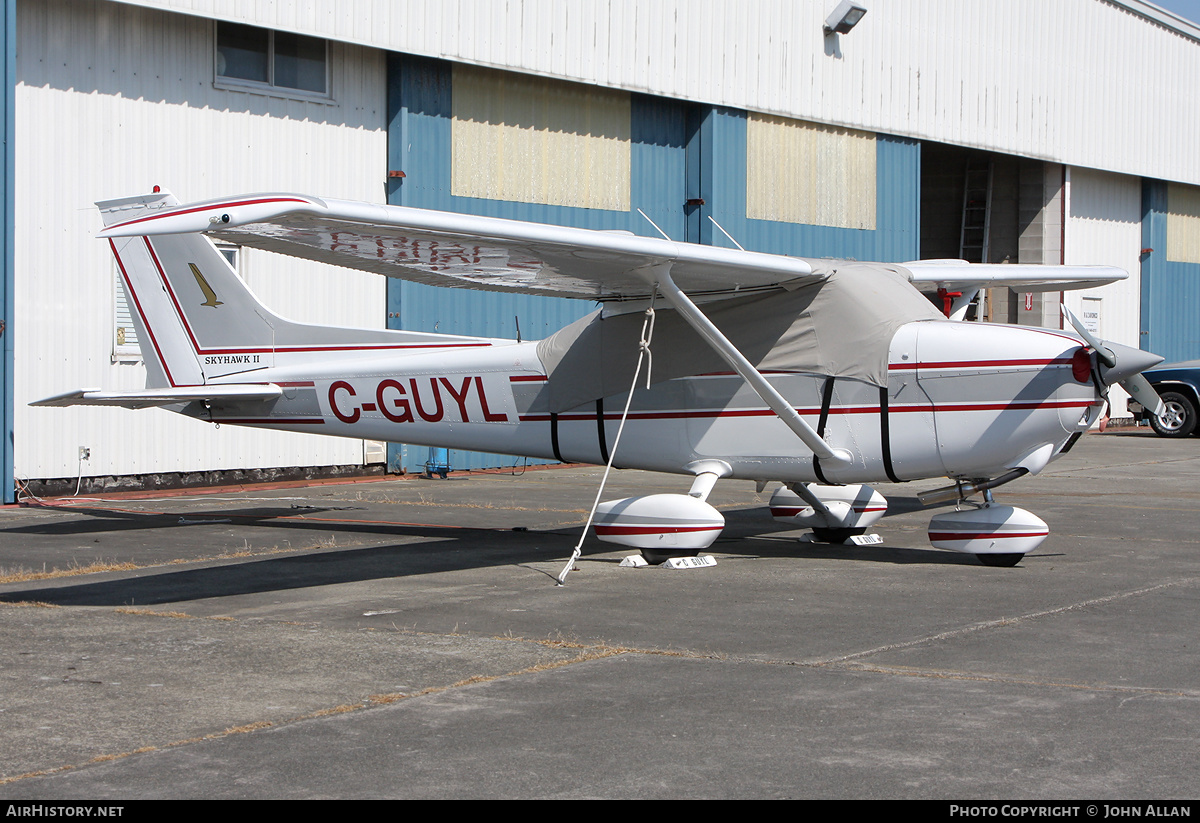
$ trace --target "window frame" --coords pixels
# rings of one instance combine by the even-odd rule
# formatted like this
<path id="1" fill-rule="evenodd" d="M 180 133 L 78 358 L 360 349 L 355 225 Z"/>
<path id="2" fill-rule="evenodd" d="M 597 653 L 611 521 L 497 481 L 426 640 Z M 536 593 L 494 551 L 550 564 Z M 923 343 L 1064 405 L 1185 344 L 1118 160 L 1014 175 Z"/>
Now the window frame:
<path id="1" fill-rule="evenodd" d="M 141 362 L 143 358 L 138 340 L 137 328 L 133 322 L 132 315 L 134 308 L 125 287 L 119 267 L 114 258 L 112 262 L 113 284 L 113 296 L 111 320 L 111 362 Z M 132 343 L 128 338 L 122 341 L 123 331 L 127 329 L 132 331 Z"/>
<path id="2" fill-rule="evenodd" d="M 215 88 L 230 91 L 256 92 L 274 96 L 316 102 L 333 102 L 332 88 L 333 82 L 332 74 L 330 40 L 294 32 L 279 32 L 275 30 L 234 21 L 213 20 L 212 54 L 213 84 Z M 276 33 L 292 34 L 321 41 L 324 51 L 324 76 L 325 92 L 319 92 L 275 84 Z M 222 23 L 245 26 L 267 32 L 267 65 L 268 81 L 262 81 L 225 76 L 219 73 L 220 57 L 220 27 Z"/>

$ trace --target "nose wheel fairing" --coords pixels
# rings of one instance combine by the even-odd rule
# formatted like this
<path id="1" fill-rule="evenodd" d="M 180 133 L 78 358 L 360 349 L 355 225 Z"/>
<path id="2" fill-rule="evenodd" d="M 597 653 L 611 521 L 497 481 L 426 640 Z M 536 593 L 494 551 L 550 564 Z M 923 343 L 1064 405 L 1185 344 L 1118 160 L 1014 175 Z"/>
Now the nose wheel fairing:
<path id="1" fill-rule="evenodd" d="M 1010 506 L 985 503 L 982 507 L 943 513 L 933 517 L 928 528 L 928 537 L 933 547 L 977 555 L 985 565 L 1005 565 L 990 563 L 983 558 L 996 555 L 1019 558 L 1038 547 L 1050 532 L 1047 524 L 1035 515 L 1023 509 Z"/>

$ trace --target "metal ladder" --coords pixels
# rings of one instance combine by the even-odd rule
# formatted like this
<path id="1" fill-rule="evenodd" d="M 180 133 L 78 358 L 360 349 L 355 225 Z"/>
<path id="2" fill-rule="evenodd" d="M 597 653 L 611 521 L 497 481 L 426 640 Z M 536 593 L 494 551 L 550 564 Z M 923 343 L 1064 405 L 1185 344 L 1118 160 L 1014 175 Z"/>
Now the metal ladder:
<path id="1" fill-rule="evenodd" d="M 960 258 L 975 263 L 988 262 L 990 231 L 990 213 L 993 185 L 993 163 L 991 159 L 973 158 L 967 160 L 964 177 L 964 189 L 960 244 Z"/>
<path id="2" fill-rule="evenodd" d="M 964 173 L 964 188 L 959 257 L 972 263 L 985 263 L 989 261 L 990 223 L 993 183 L 993 162 L 991 158 L 972 157 L 967 160 Z M 982 289 L 974 301 L 974 319 L 983 320 L 986 316 L 985 296 L 988 290 Z"/>

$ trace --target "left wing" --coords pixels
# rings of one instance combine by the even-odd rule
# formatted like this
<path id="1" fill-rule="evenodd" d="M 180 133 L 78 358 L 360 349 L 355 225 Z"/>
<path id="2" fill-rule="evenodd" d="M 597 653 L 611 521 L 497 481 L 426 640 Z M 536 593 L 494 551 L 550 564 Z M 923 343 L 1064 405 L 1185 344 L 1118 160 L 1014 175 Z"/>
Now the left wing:
<path id="1" fill-rule="evenodd" d="M 460 214 L 286 194 L 260 194 L 178 206 L 109 226 L 100 234 L 101 238 L 203 232 L 218 240 L 434 285 L 604 300 L 647 296 L 655 279 L 650 269 L 668 264 L 672 277 L 683 291 L 696 295 L 766 288 L 821 279 L 803 259 L 636 236 L 626 232 L 598 231 Z"/>
<path id="2" fill-rule="evenodd" d="M 248 195 L 172 207 L 111 225 L 100 234 L 101 238 L 203 232 L 219 240 L 307 259 L 442 286 L 605 300 L 647 296 L 650 291 L 650 268 L 669 263 L 672 278 L 683 292 L 695 296 L 811 282 L 820 278 L 806 259 L 685 243 L 615 231 L 601 231 L 292 194 Z M 1123 269 L 1103 266 L 1045 266 L 969 263 L 962 260 L 925 260 L 902 264 L 920 290 L 966 290 L 1007 285 L 1021 291 L 1053 291 L 1102 285 L 1129 277 Z"/>

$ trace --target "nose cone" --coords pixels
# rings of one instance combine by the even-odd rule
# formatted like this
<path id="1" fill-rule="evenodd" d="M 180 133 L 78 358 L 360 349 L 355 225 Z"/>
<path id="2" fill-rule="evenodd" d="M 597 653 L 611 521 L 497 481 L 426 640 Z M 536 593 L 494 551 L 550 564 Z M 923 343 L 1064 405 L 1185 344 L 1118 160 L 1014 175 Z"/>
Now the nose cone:
<path id="1" fill-rule="evenodd" d="M 1102 378 L 1106 384 L 1118 383 L 1131 377 L 1162 362 L 1164 358 L 1153 353 L 1130 347 L 1105 341 L 1104 345 L 1112 352 L 1116 361 L 1115 365 L 1108 368 L 1102 367 Z"/>

